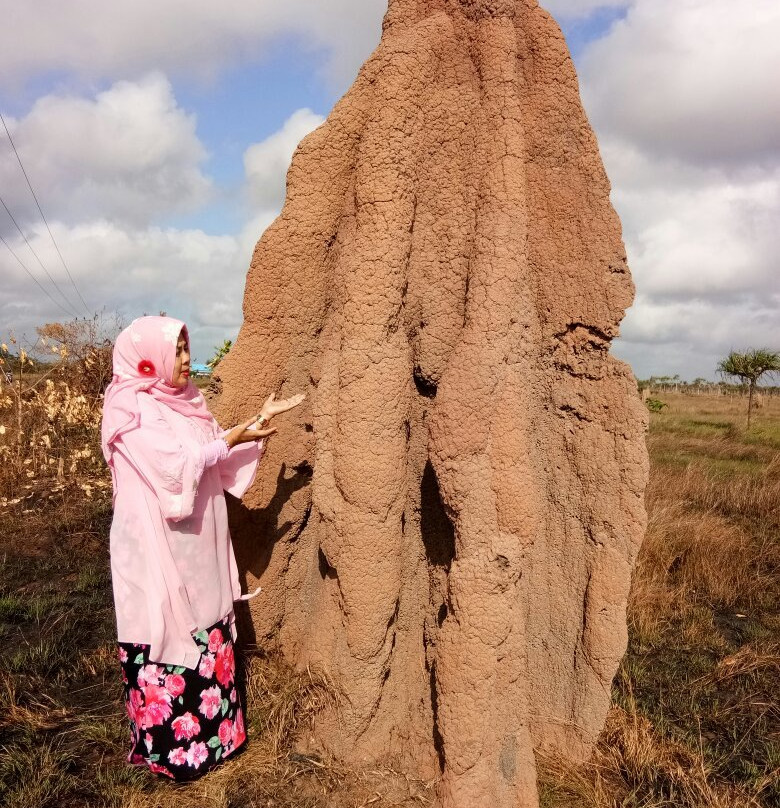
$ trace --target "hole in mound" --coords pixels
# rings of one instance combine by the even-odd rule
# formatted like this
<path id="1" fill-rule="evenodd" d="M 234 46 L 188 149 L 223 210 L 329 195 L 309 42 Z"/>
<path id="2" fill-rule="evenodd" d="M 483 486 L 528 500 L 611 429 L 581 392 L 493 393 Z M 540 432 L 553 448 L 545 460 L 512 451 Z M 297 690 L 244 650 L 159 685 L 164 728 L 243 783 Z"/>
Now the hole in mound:
<path id="1" fill-rule="evenodd" d="M 441 496 L 437 479 L 432 464 L 428 460 L 423 473 L 421 487 L 421 520 L 420 525 L 422 538 L 428 562 L 433 565 L 449 570 L 452 561 L 455 556 L 455 536 L 452 524 L 447 514 Z"/>
<path id="2" fill-rule="evenodd" d="M 326 556 L 321 547 L 318 550 L 319 571 L 323 580 L 327 579 L 337 579 L 337 570 L 330 565 Z"/>
<path id="3" fill-rule="evenodd" d="M 415 368 L 414 375 L 413 377 L 418 394 L 424 397 L 431 399 L 435 398 L 437 393 L 437 384 L 431 380 L 427 379 L 419 368 Z"/>

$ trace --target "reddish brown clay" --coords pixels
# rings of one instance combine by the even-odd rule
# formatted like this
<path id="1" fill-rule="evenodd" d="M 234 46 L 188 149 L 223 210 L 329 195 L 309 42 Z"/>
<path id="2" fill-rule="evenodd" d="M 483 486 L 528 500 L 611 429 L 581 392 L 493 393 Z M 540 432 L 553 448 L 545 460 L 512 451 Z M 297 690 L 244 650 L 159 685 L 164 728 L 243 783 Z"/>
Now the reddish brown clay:
<path id="1" fill-rule="evenodd" d="M 422 776 L 441 774 L 438 799 L 445 808 L 536 806 L 535 748 L 554 749 L 573 759 L 586 757 L 603 725 L 613 677 L 626 646 L 626 602 L 631 572 L 645 528 L 645 416 L 630 369 L 607 353 L 634 291 L 595 138 L 583 112 L 571 58 L 557 24 L 532 0 L 391 0 L 380 45 L 326 123 L 304 140 L 292 161 L 284 210 L 258 243 L 247 279 L 242 333 L 218 372 L 224 389 L 216 409 L 226 423 L 256 412 L 269 391 L 309 393 L 304 406 L 281 419 L 235 540 L 250 584 L 265 587 L 252 610 L 258 643 L 276 643 L 294 664 L 325 669 L 342 694 L 340 707 L 321 714 L 315 733 L 320 744 L 345 761 L 393 761 Z"/>

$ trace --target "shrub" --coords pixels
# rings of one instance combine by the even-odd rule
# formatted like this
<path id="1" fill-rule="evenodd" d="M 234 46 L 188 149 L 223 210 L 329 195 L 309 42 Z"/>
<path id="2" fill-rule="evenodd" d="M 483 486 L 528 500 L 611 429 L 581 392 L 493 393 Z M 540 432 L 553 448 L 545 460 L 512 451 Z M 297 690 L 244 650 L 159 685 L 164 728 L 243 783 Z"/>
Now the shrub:
<path id="1" fill-rule="evenodd" d="M 651 413 L 659 413 L 668 406 L 666 403 L 657 399 L 650 398 L 646 400 L 646 405 Z"/>

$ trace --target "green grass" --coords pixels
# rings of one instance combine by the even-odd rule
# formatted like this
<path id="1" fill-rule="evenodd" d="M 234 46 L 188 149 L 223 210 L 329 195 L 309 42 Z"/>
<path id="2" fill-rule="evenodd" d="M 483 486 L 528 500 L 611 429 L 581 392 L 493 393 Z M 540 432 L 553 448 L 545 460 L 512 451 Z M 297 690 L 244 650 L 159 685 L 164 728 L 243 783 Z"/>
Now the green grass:
<path id="1" fill-rule="evenodd" d="M 72 790 L 73 780 L 72 771 L 75 758 L 74 754 L 63 749 L 60 743 L 52 739 L 43 739 L 33 736 L 25 735 L 10 746 L 4 746 L 0 762 L 0 796 L 6 805 L 16 808 L 54 808 Z"/>
<path id="2" fill-rule="evenodd" d="M 771 448 L 776 450 L 780 450 L 780 424 L 770 423 L 760 423 L 757 425 L 753 425 L 749 431 L 743 436 L 743 440 L 747 443 Z"/>

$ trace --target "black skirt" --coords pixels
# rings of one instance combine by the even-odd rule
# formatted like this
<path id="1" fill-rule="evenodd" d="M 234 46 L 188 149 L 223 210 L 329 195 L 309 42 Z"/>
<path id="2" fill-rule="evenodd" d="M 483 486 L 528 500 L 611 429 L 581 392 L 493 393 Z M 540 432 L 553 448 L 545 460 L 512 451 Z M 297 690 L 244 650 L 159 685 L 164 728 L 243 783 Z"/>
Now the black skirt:
<path id="1" fill-rule="evenodd" d="M 128 761 L 136 765 L 146 765 L 154 772 L 178 781 L 186 781 L 196 779 L 242 747 L 246 741 L 244 713 L 235 684 L 235 660 L 229 620 L 225 618 L 210 628 L 193 635 L 201 653 L 199 664 L 195 670 L 149 662 L 149 645 L 119 643 L 119 653 L 125 690 L 125 704 L 130 719 L 131 745 Z"/>

